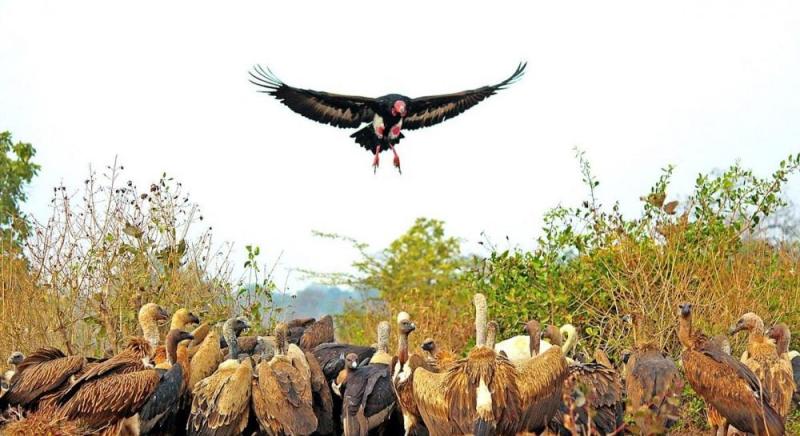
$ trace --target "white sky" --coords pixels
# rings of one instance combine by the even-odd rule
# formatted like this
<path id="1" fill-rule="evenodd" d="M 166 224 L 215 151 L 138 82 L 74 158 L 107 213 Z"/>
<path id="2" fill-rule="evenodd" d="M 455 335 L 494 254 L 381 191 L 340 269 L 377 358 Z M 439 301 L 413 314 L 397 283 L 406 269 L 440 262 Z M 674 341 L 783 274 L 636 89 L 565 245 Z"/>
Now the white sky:
<path id="1" fill-rule="evenodd" d="M 464 237 L 471 249 L 483 229 L 498 241 L 508 234 L 515 243 L 529 247 L 540 229 L 542 212 L 559 203 L 574 204 L 585 198 L 572 147 L 585 149 L 601 182 L 599 193 L 607 204 L 618 198 L 626 211 L 636 212 L 639 199 L 667 163 L 677 164 L 674 189 L 685 195 L 698 173 L 726 166 L 738 159 L 764 176 L 787 154 L 800 151 L 800 2 L 781 2 L 581 2 L 537 4 L 530 2 L 334 2 L 224 2 L 213 6 L 202 1 L 138 2 L 123 6 L 114 2 L 0 1 L 0 130 L 12 130 L 16 139 L 34 143 L 43 170 L 31 186 L 28 210 L 43 219 L 54 184 L 79 188 L 90 163 L 101 168 L 117 156 L 141 187 L 166 170 L 184 183 L 221 240 L 259 244 L 270 257 L 285 249 L 283 266 L 329 271 L 347 269 L 354 255 L 343 245 L 312 238 L 311 229 L 343 233 L 382 247 L 406 229 L 418 215 L 444 219 L 450 233 Z M 415 96 L 457 91 L 492 83 L 506 78 L 521 59 L 530 63 L 522 81 L 454 119 L 428 129 L 409 132 L 398 149 L 404 166 L 402 177 L 391 167 L 391 154 L 384 154 L 378 175 L 372 173 L 370 156 L 347 136 L 352 133 L 306 120 L 248 84 L 247 71 L 255 63 L 267 64 L 289 85 L 333 92 L 377 96 L 392 92 Z M 796 201 L 799 183 L 795 181 L 791 192 Z"/>

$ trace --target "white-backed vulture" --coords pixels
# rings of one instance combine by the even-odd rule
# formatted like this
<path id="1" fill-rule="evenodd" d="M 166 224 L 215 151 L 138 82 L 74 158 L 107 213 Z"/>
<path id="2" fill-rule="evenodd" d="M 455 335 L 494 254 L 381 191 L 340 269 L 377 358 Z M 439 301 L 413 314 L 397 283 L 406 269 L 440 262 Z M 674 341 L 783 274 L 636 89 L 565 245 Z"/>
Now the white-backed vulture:
<path id="1" fill-rule="evenodd" d="M 199 381 L 194 387 L 190 418 L 187 424 L 187 431 L 189 435 L 215 436 L 227 436 L 240 435 L 247 426 L 250 415 L 250 408 L 253 373 L 251 358 L 244 358 L 242 362 L 234 359 L 225 360 L 213 374 Z"/>
<path id="2" fill-rule="evenodd" d="M 429 367 L 435 372 L 446 370 L 452 363 L 456 361 L 458 357 L 450 351 L 441 349 L 440 348 L 433 338 L 427 338 L 420 346 L 424 353 L 426 364 Z"/>
<path id="3" fill-rule="evenodd" d="M 240 354 L 251 354 L 258 342 L 258 336 L 248 336 L 246 340 L 240 336 L 243 331 L 250 328 L 249 321 L 243 317 L 234 317 L 225 321 L 222 328 L 222 338 L 224 341 L 220 343 L 222 352 L 226 357 L 226 359 L 237 359 Z"/>
<path id="4" fill-rule="evenodd" d="M 378 323 L 377 332 L 377 343 L 376 350 L 370 359 L 368 363 L 377 363 L 391 365 L 394 357 L 389 352 L 389 348 L 388 344 L 390 335 L 390 324 L 386 321 L 382 321 Z"/>
<path id="5" fill-rule="evenodd" d="M 789 345 L 791 341 L 791 333 L 787 325 L 783 323 L 778 323 L 768 330 L 767 335 L 775 341 L 779 355 L 790 363 L 792 367 L 795 386 L 795 392 L 793 396 L 793 401 L 800 407 L 800 354 L 796 351 L 789 351 Z"/>
<path id="6" fill-rule="evenodd" d="M 119 353 L 107 360 L 86 365 L 85 369 L 57 399 L 57 402 L 60 406 L 65 404 L 88 383 L 114 375 L 125 374 L 141 371 L 148 368 L 152 368 L 150 358 L 152 355 L 152 348 L 149 341 L 141 337 L 130 338 L 125 348 Z"/>
<path id="7" fill-rule="evenodd" d="M 521 400 L 517 383 L 518 373 L 511 362 L 495 353 L 493 349 L 486 346 L 487 313 L 486 300 L 482 294 L 476 294 L 474 298 L 476 313 L 476 345 L 468 354 L 467 358 L 456 361 L 446 372 L 435 373 L 423 368 L 415 369 L 413 375 L 413 391 L 414 401 L 425 424 L 431 435 L 462 435 L 515 434 L 519 429 Z"/>
<path id="8" fill-rule="evenodd" d="M 158 326 L 159 322 L 169 320 L 169 313 L 162 307 L 154 303 L 147 303 L 141 307 L 138 313 L 138 320 L 143 332 L 143 336 L 154 350 L 158 345 L 160 341 L 159 327 Z"/>
<path id="9" fill-rule="evenodd" d="M 304 350 L 310 351 L 315 349 L 319 345 L 325 343 L 330 343 L 334 342 L 334 330 L 333 319 L 330 315 L 326 315 L 306 327 L 299 341 L 298 345 Z"/>
<path id="10" fill-rule="evenodd" d="M 11 353 L 7 361 L 7 365 L 10 367 L 3 374 L 3 381 L 7 387 L 9 386 L 12 378 L 17 370 L 17 366 L 23 361 L 25 357 L 23 353 L 18 351 L 14 351 L 16 352 Z"/>
<path id="11" fill-rule="evenodd" d="M 432 367 L 428 366 L 423 357 L 417 354 L 410 354 L 408 336 L 416 329 L 416 325 L 412 322 L 408 313 L 400 312 L 397 316 L 397 325 L 399 330 L 397 355 L 392 360 L 392 383 L 396 394 L 398 405 L 402 414 L 404 430 L 406 435 L 413 435 L 422 433 L 421 427 L 425 426 L 414 401 L 413 390 L 413 371 L 419 367 L 425 367 L 432 371 Z M 388 342 L 388 323 L 386 323 L 386 339 Z M 379 334 L 379 348 L 383 345 Z M 370 362 L 375 362 L 379 352 L 373 358 Z"/>
<path id="12" fill-rule="evenodd" d="M 761 383 L 749 368 L 724 352 L 701 332 L 692 329 L 692 304 L 680 304 L 679 309 L 679 322 L 678 337 L 684 349 L 681 358 L 686 378 L 696 393 L 717 410 L 727 421 L 721 429 L 712 429 L 716 432 L 720 430 L 726 435 L 728 425 L 732 425 L 741 431 L 753 433 L 759 436 L 782 436 L 784 432 L 784 424 L 777 412 L 769 405 L 769 393 L 761 388 Z"/>
<path id="13" fill-rule="evenodd" d="M 194 387 L 197 382 L 209 376 L 216 371 L 219 365 L 224 359 L 220 346 L 218 333 L 214 331 L 210 331 L 203 342 L 196 346 L 194 355 L 191 358 L 189 384 L 190 390 Z"/>
<path id="14" fill-rule="evenodd" d="M 181 308 L 172 315 L 170 327 L 169 331 L 176 330 L 185 330 L 190 324 L 199 324 L 200 320 L 199 318 L 187 309 Z M 167 354 L 165 345 L 160 345 L 155 348 L 153 360 L 156 365 L 160 364 L 167 361 Z"/>
<path id="15" fill-rule="evenodd" d="M 745 330 L 749 332 L 747 347 L 749 358 L 743 362 L 759 379 L 764 389 L 769 393 L 771 406 L 779 415 L 784 422 L 789 414 L 792 404 L 792 399 L 795 389 L 791 364 L 786 359 L 781 359 L 777 351 L 776 344 L 766 337 L 764 324 L 760 317 L 753 313 L 746 313 L 738 320 L 736 325 L 730 329 L 730 335 Z"/>
<path id="16" fill-rule="evenodd" d="M 0 409 L 4 409 L 8 406 L 18 406 L 29 410 L 37 408 L 39 400 L 45 396 L 56 392 L 68 384 L 70 377 L 81 372 L 88 361 L 82 356 L 67 356 L 56 348 L 46 347 L 37 350 L 26 357 L 17 365 L 15 374 L 12 378 L 8 390 L 0 399 Z"/>
<path id="17" fill-rule="evenodd" d="M 59 399 L 61 406 L 55 412 L 56 416 L 77 422 L 91 432 L 118 431 L 124 427 L 130 430 L 146 434 L 156 429 L 170 417 L 170 412 L 175 413 L 180 399 L 181 387 L 184 383 L 182 366 L 177 364 L 168 370 L 151 368 L 125 372 L 115 372 L 111 370 L 97 373 L 92 377 L 82 379 L 78 387 Z M 178 342 L 192 337 L 189 333 L 177 330 L 168 337 L 171 358 L 175 359 Z M 148 342 L 143 342 L 143 346 L 149 347 Z"/>
<path id="18" fill-rule="evenodd" d="M 632 323 L 633 331 L 633 348 L 631 352 L 623 354 L 623 369 L 626 391 L 629 403 L 628 412 L 642 429 L 646 427 L 652 431 L 660 433 L 664 433 L 677 422 L 679 415 L 679 403 L 683 384 L 677 367 L 674 361 L 662 352 L 658 345 L 650 336 L 646 335 L 643 316 L 637 312 L 632 317 L 627 315 L 622 318 L 628 323 Z"/>
<path id="19" fill-rule="evenodd" d="M 516 383 L 518 387 L 521 405 L 520 422 L 520 431 L 539 433 L 543 432 L 550 421 L 556 413 L 562 401 L 562 394 L 564 382 L 568 374 L 568 363 L 561 347 L 551 346 L 543 352 L 515 365 L 518 373 Z M 531 339 L 530 350 L 532 354 L 539 348 L 540 324 L 535 321 L 530 321 L 526 324 L 525 329 Z"/>
<path id="20" fill-rule="evenodd" d="M 562 400 L 560 407 L 550 422 L 550 428 L 559 434 L 569 436 L 576 432 L 581 435 L 590 435 L 590 429 L 601 434 L 610 434 L 616 432 L 623 424 L 623 414 L 622 387 L 615 370 L 610 366 L 595 362 L 586 363 L 575 362 L 568 364 L 568 375 L 563 383 Z M 543 333 L 543 338 L 549 339 L 552 345 L 560 347 L 563 341 L 559 330 L 556 326 L 548 325 Z M 569 424 L 565 424 L 565 414 L 572 414 Z M 589 416 L 591 412 L 591 423 L 589 423 Z"/>
<path id="21" fill-rule="evenodd" d="M 508 359 L 515 363 L 523 362 L 532 357 L 530 336 L 526 334 L 524 335 L 517 335 L 499 342 L 494 347 L 496 352 L 503 352 Z M 576 331 L 575 327 L 570 324 L 564 324 L 560 330 L 562 335 L 565 339 L 562 348 L 562 352 L 566 355 Z M 548 341 L 540 340 L 536 354 L 542 354 L 552 346 Z"/>
<path id="22" fill-rule="evenodd" d="M 262 431 L 269 435 L 309 435 L 317 429 L 318 423 L 312 405 L 313 401 L 308 366 L 287 355 L 289 345 L 287 341 L 287 324 L 279 323 L 274 330 L 277 347 L 271 359 L 267 350 L 256 368 L 257 378 L 253 380 L 252 393 L 252 405 L 255 416 Z"/>

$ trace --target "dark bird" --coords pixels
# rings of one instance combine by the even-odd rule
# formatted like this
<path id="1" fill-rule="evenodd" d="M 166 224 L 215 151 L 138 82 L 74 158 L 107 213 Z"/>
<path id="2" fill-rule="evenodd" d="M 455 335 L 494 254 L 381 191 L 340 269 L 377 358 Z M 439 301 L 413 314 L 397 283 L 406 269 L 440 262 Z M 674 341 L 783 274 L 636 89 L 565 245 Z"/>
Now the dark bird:
<path id="1" fill-rule="evenodd" d="M 341 128 L 361 128 L 351 135 L 355 142 L 374 154 L 373 164 L 374 170 L 378 167 L 380 153 L 391 149 L 394 155 L 393 165 L 400 171 L 400 159 L 394 148 L 404 136 L 400 129 L 412 130 L 434 125 L 458 115 L 492 95 L 517 81 L 524 74 L 526 63 L 519 64 L 514 73 L 505 80 L 497 84 L 455 93 L 413 98 L 398 94 L 388 94 L 377 98 L 343 95 L 305 89 L 295 88 L 284 83 L 269 70 L 256 65 L 250 73 L 252 83 L 262 88 L 259 92 L 264 92 L 275 97 L 295 112 L 315 121 Z"/>

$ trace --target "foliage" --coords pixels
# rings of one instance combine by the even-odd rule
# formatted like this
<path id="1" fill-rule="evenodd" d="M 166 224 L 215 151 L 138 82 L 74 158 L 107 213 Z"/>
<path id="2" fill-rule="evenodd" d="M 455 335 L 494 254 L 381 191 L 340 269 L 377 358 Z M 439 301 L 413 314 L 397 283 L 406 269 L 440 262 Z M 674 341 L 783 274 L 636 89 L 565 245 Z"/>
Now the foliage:
<path id="1" fill-rule="evenodd" d="M 416 220 L 409 230 L 395 240 L 385 249 L 375 254 L 371 253 L 368 246 L 352 239 L 336 235 L 318 233 L 320 237 L 332 238 L 349 242 L 359 252 L 360 257 L 354 264 L 355 274 L 340 274 L 327 277 L 328 281 L 349 285 L 362 294 L 362 299 L 346 303 L 343 313 L 336 318 L 339 339 L 359 343 L 370 343 L 374 340 L 377 323 L 382 320 L 391 319 L 401 311 L 409 312 L 421 333 L 412 336 L 412 346 L 426 338 L 417 336 L 446 328 L 449 335 L 440 338 L 442 345 L 460 351 L 472 337 L 474 328 L 470 313 L 470 293 L 460 286 L 460 278 L 467 261 L 461 254 L 459 239 L 446 236 L 443 221 L 421 218 Z"/>
<path id="2" fill-rule="evenodd" d="M 29 232 L 29 225 L 27 217 L 22 213 L 19 207 L 27 198 L 24 188 L 39 171 L 40 166 L 32 161 L 36 152 L 31 144 L 21 142 L 13 143 L 11 134 L 7 131 L 0 133 L 0 254 L 10 251 L 9 245 L 17 245 L 26 238 Z"/>
<path id="3" fill-rule="evenodd" d="M 142 304 L 149 302 L 159 303 L 170 311 L 186 306 L 212 325 L 234 314 L 243 314 L 256 321 L 253 325 L 269 324 L 270 305 L 261 306 L 236 299 L 233 290 L 252 280 L 256 280 L 256 298 L 268 298 L 274 287 L 269 279 L 258 275 L 257 258 L 260 250 L 251 248 L 244 276 L 237 282 L 231 278 L 230 245 L 214 245 L 211 227 L 202 225 L 203 217 L 198 205 L 190 201 L 181 184 L 165 174 L 142 190 L 132 181 L 123 179 L 124 167 L 115 163 L 99 173 L 92 171 L 80 190 L 70 191 L 64 186 L 56 187 L 51 201 L 52 215 L 46 222 L 33 221 L 31 235 L 24 245 L 28 265 L 21 262 L 4 262 L 2 313 L 15 313 L 0 320 L 0 331 L 5 339 L 0 351 L 6 353 L 13 349 L 28 351 L 46 343 L 72 353 L 98 354 L 107 349 L 114 352 L 127 336 L 138 334 L 137 311 Z"/>

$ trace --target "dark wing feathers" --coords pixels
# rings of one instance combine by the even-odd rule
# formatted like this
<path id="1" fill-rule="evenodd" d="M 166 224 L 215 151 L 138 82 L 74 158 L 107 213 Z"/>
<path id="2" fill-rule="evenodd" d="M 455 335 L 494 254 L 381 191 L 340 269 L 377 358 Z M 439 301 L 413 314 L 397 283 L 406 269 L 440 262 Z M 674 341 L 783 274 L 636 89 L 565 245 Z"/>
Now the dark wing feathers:
<path id="1" fill-rule="evenodd" d="M 166 422 L 173 416 L 177 414 L 179 401 L 181 397 L 181 388 L 183 380 L 183 369 L 181 365 L 174 365 L 168 370 L 162 373 L 160 382 L 151 396 L 144 405 L 139 413 L 140 423 L 140 430 L 142 434 L 148 433 L 154 429 L 163 427 Z"/>
<path id="2" fill-rule="evenodd" d="M 250 82 L 262 88 L 259 92 L 263 92 L 273 96 L 298 114 L 318 122 L 342 128 L 351 128 L 358 127 L 364 122 L 368 122 L 372 120 L 374 113 L 371 107 L 376 100 L 370 98 L 335 94 L 319 91 L 295 88 L 284 83 L 269 70 L 257 65 L 249 73 L 251 77 Z"/>
<path id="3" fill-rule="evenodd" d="M 329 382 L 335 379 L 344 367 L 344 359 L 341 357 L 353 352 L 358 355 L 359 362 L 370 357 L 375 353 L 375 349 L 371 347 L 361 346 L 348 344 L 328 343 L 324 343 L 314 348 L 313 353 L 324 373 L 326 378 Z"/>
<path id="4" fill-rule="evenodd" d="M 793 375 L 795 383 L 796 388 L 795 393 L 793 397 L 794 401 L 800 406 L 800 357 L 796 357 L 791 360 L 791 362 L 793 369 Z"/>
<path id="5" fill-rule="evenodd" d="M 403 121 L 403 128 L 409 130 L 431 126 L 458 115 L 499 91 L 517 81 L 525 72 L 526 62 L 519 64 L 516 70 L 509 78 L 497 84 L 460 92 L 449 94 L 420 97 L 412 99 L 409 105 L 409 112 Z"/>
<path id="6" fill-rule="evenodd" d="M 305 330 L 299 342 L 299 346 L 304 350 L 308 351 L 312 350 L 319 345 L 325 343 L 330 343 L 334 341 L 334 328 L 332 316 L 326 315 L 318 321 L 308 326 Z"/>

